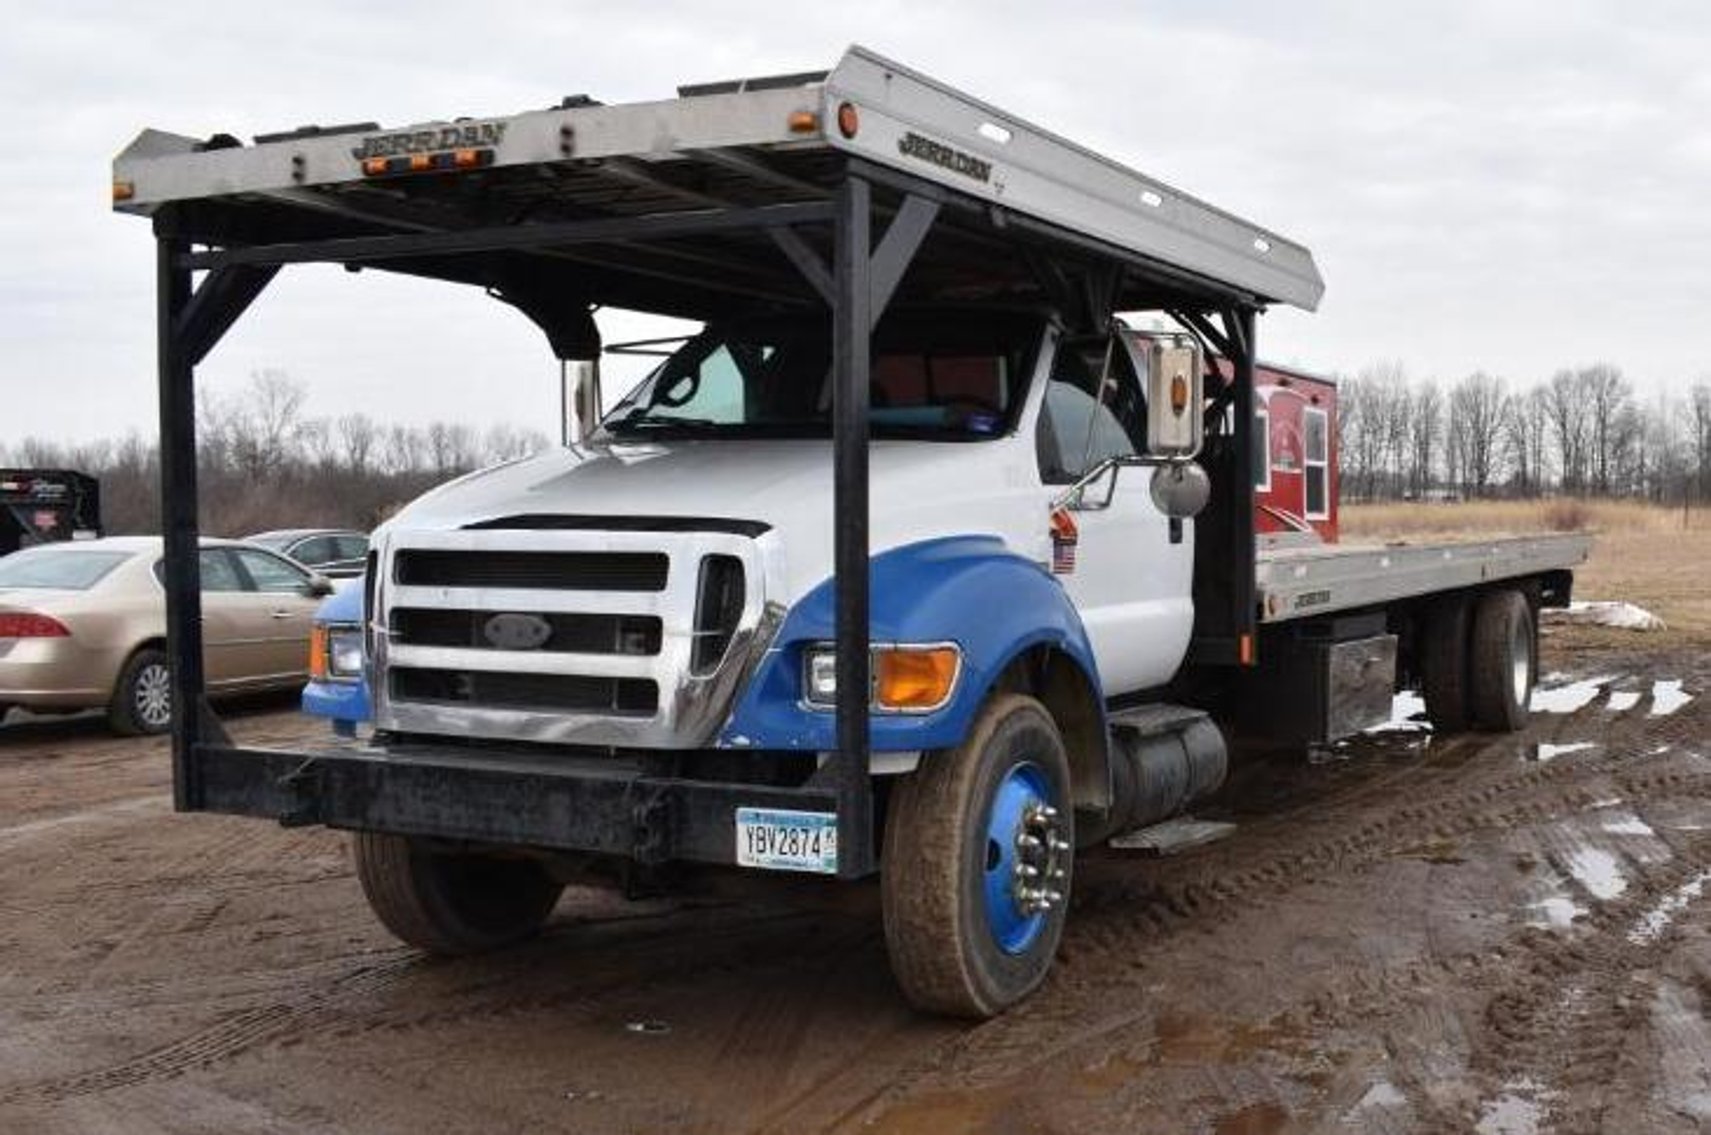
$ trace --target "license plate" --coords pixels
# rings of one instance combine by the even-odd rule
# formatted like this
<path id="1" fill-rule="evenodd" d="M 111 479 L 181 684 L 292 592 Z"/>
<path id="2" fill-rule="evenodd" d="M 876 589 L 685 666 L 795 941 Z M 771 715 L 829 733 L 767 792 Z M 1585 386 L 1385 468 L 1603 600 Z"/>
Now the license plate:
<path id="1" fill-rule="evenodd" d="M 736 860 L 739 866 L 766 869 L 835 874 L 837 869 L 837 831 L 835 814 L 738 807 L 736 815 Z"/>

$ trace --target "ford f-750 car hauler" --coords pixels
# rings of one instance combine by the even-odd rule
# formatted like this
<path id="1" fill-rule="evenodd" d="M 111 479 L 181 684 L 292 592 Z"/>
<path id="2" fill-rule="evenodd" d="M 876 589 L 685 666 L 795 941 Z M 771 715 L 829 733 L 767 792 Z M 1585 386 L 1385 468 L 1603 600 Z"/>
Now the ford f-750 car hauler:
<path id="1" fill-rule="evenodd" d="M 1565 602 L 1587 543 L 1571 536 L 1415 548 L 1339 549 L 1310 530 L 1255 537 L 1255 316 L 1272 303 L 1314 308 L 1323 287 L 1306 249 L 858 47 L 829 72 L 688 88 L 666 101 L 609 107 L 582 96 L 508 119 L 302 129 L 243 143 L 145 132 L 115 161 L 115 207 L 152 218 L 157 242 L 160 386 L 172 657 L 178 678 L 173 750 L 176 807 L 351 830 L 360 880 L 378 917 L 405 941 L 448 954 L 492 948 L 536 931 L 568 879 L 600 867 L 667 878 L 700 865 L 879 879 L 890 959 L 905 996 L 926 1009 L 979 1017 L 1003 1010 L 1039 985 L 1059 943 L 1078 852 L 1169 818 L 1223 781 L 1228 726 L 1305 744 L 1351 734 L 1387 716 L 1396 681 L 1418 679 L 1439 729 L 1520 727 L 1534 677 L 1537 608 Z M 314 261 L 483 287 L 533 320 L 578 376 L 580 419 L 598 407 L 599 304 L 686 317 L 705 325 L 577 443 L 461 479 L 423 496 L 378 531 L 366 578 L 364 633 L 373 736 L 290 752 L 234 745 L 204 702 L 197 591 L 193 368 L 283 266 Z"/>

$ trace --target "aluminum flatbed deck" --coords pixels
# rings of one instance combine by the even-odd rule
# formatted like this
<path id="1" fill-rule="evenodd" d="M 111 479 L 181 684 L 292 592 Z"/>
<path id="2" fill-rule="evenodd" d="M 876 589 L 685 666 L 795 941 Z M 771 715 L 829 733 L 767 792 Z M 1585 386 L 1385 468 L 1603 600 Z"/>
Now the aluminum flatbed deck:
<path id="1" fill-rule="evenodd" d="M 1475 542 L 1375 545 L 1305 545 L 1260 547 L 1256 563 L 1256 583 L 1262 623 L 1278 623 L 1331 612 L 1355 610 L 1506 579 L 1534 576 L 1569 569 L 1586 561 L 1593 539 L 1584 533 L 1511 537 Z"/>

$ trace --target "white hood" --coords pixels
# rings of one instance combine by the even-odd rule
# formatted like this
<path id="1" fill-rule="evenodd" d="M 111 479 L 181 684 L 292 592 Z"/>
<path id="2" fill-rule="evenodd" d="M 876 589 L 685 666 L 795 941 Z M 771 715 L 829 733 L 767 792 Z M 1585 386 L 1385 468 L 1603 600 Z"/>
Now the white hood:
<path id="1" fill-rule="evenodd" d="M 832 448 L 829 440 L 695 440 L 583 446 L 548 452 L 461 478 L 420 497 L 387 523 L 390 531 L 457 528 L 483 521 L 519 515 L 709 518 L 763 522 L 775 530 L 785 557 L 786 595 L 770 597 L 789 604 L 830 575 L 832 566 Z M 1004 539 L 1019 553 L 1040 560 L 1048 556 L 1047 493 L 1033 475 L 1033 447 L 1012 437 L 978 442 L 879 441 L 870 448 L 870 548 L 875 554 L 904 544 L 951 535 L 991 534 Z"/>

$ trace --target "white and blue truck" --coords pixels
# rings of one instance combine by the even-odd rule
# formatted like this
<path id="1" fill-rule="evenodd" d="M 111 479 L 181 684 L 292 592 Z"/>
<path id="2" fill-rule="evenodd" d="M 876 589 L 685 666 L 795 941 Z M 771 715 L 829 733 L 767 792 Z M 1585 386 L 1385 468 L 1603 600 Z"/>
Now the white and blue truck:
<path id="1" fill-rule="evenodd" d="M 1070 904 L 1077 856 L 1177 815 L 1223 782 L 1229 730 L 1301 745 L 1344 737 L 1385 718 L 1399 682 L 1419 684 L 1436 728 L 1519 729 L 1535 675 L 1538 608 L 1565 604 L 1587 541 L 1565 536 L 1408 548 L 1338 548 L 1304 533 L 1255 545 L 1253 397 L 1257 318 L 1269 305 L 1315 308 L 1323 286 L 1306 248 L 859 47 L 829 71 L 686 87 L 662 102 L 607 106 L 583 95 L 509 118 L 309 127 L 252 140 L 145 132 L 115 160 L 114 207 L 153 219 L 159 301 L 159 369 L 177 807 L 348 830 L 369 904 L 403 941 L 448 955 L 497 948 L 538 931 L 568 880 L 774 871 L 878 882 L 890 960 L 904 996 L 925 1010 L 974 1017 L 996 1014 L 1034 991 L 1051 967 Z M 537 323 L 573 381 L 574 443 L 438 487 L 376 532 L 357 616 L 328 679 L 364 683 L 373 732 L 282 751 L 234 744 L 205 702 L 198 618 L 194 368 L 281 269 L 306 262 L 402 273 L 484 290 Z M 601 306 L 661 313 L 701 325 L 611 412 L 598 415 Z"/>

